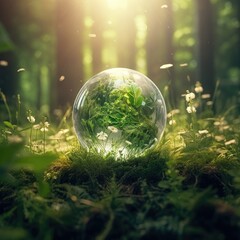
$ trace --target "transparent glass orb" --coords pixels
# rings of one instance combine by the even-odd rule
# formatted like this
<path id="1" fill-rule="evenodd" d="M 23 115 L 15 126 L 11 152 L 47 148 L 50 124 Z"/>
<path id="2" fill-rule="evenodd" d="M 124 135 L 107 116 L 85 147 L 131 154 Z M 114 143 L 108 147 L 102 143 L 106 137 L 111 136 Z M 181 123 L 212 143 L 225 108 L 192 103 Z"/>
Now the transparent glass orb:
<path id="1" fill-rule="evenodd" d="M 94 150 L 103 155 L 111 155 L 117 158 L 128 158 L 141 155 L 158 143 L 162 136 L 166 122 L 166 109 L 164 100 L 161 93 L 154 83 L 146 76 L 134 70 L 123 68 L 114 68 L 103 71 L 94 76 L 86 82 L 80 90 L 75 100 L 73 107 L 73 123 L 76 133 L 81 145 L 89 150 Z"/>

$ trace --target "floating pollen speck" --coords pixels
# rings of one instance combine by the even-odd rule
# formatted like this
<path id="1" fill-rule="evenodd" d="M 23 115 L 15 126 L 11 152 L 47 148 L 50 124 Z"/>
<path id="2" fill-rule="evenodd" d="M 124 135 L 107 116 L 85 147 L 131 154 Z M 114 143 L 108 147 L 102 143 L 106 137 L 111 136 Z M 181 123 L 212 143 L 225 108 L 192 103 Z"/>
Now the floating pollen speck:
<path id="1" fill-rule="evenodd" d="M 211 95 L 209 94 L 204 94 L 200 97 L 203 99 L 207 99 L 211 97 Z"/>
<path id="2" fill-rule="evenodd" d="M 4 60 L 0 60 L 0 66 L 8 66 L 8 62 Z"/>
<path id="3" fill-rule="evenodd" d="M 25 68 L 20 68 L 16 71 L 18 72 L 22 72 L 25 71 Z"/>
<path id="4" fill-rule="evenodd" d="M 165 4 L 160 7 L 163 8 L 161 9 L 168 8 L 168 5 Z"/>
<path id="5" fill-rule="evenodd" d="M 93 33 L 91 33 L 87 35 L 91 38 L 96 38 L 97 35 Z"/>
<path id="6" fill-rule="evenodd" d="M 60 76 L 59 81 L 61 82 L 65 80 L 65 76 L 61 75 L 63 76 Z"/>
<path id="7" fill-rule="evenodd" d="M 162 64 L 164 65 L 160 66 L 160 69 L 167 69 L 173 67 L 173 64 Z"/>
<path id="8" fill-rule="evenodd" d="M 187 63 L 183 63 L 178 66 L 182 67 L 187 67 L 189 65 Z"/>

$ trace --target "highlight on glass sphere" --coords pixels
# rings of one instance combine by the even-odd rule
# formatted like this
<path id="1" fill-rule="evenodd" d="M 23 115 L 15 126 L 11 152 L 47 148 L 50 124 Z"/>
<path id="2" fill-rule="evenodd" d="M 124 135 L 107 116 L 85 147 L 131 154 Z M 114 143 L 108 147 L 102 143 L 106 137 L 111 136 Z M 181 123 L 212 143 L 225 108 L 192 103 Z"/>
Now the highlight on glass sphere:
<path id="1" fill-rule="evenodd" d="M 161 93 L 155 84 L 146 76 L 134 70 L 123 68 L 112 68 L 99 73 L 88 80 L 83 86 L 78 93 L 73 106 L 73 123 L 76 134 L 82 146 L 88 150 L 93 150 L 104 156 L 109 155 L 119 158 L 129 158 L 139 156 L 143 154 L 148 150 L 154 147 L 160 140 L 163 134 L 166 122 L 166 109 L 164 100 Z"/>

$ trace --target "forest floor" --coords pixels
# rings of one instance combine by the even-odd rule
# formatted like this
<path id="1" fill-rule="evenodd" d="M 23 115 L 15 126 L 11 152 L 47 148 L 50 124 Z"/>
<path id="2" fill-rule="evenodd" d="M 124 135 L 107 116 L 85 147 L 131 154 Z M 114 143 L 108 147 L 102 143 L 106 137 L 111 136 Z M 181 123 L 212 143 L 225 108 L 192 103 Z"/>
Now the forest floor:
<path id="1" fill-rule="evenodd" d="M 128 159 L 117 160 L 110 156 L 102 157 L 95 153 L 87 151 L 80 147 L 73 132 L 71 120 L 71 109 L 62 115 L 58 124 L 53 124 L 49 119 L 33 116 L 33 112 L 29 112 L 24 120 L 17 117 L 14 125 L 10 114 L 11 110 L 5 101 L 6 122 L 4 118 L 1 125 L 0 152 L 0 240 L 10 239 L 14 240 L 27 239 L 149 239 L 173 239 L 236 240 L 240 239 L 240 120 L 234 107 L 223 114 L 214 114 L 210 105 L 207 101 L 201 99 L 196 112 L 187 113 L 184 101 L 180 107 L 169 112 L 166 129 L 160 143 L 155 148 L 139 157 Z"/>

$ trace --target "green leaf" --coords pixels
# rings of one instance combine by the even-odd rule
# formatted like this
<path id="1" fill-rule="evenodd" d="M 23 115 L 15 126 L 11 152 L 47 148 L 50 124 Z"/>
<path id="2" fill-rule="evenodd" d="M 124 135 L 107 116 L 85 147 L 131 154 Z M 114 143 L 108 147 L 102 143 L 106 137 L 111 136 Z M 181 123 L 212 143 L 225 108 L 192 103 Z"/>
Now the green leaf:
<path id="1" fill-rule="evenodd" d="M 14 125 L 8 121 L 5 121 L 3 122 L 5 126 L 13 130 L 15 127 L 15 125 Z"/>
<path id="2" fill-rule="evenodd" d="M 21 149 L 23 149 L 23 145 L 22 143 L 14 144 L 10 144 L 4 143 L 6 144 L 0 144 L 0 170 L 3 169 L 11 169 L 9 168 L 16 170 L 24 168 L 24 169 L 28 169 L 32 170 L 37 173 L 42 173 L 57 157 L 56 155 L 48 153 L 40 155 L 32 154 L 25 155 L 21 154 L 20 153 Z"/>
<path id="3" fill-rule="evenodd" d="M 138 96 L 140 97 L 136 98 L 135 106 L 138 107 L 140 107 L 141 106 L 143 101 L 143 97 L 142 96 Z"/>
<path id="4" fill-rule="evenodd" d="M 135 88 L 135 96 L 137 98 L 141 96 L 141 92 L 142 93 L 140 88 L 136 88 L 138 89 Z"/>
<path id="5" fill-rule="evenodd" d="M 24 156 L 20 157 L 14 162 L 13 167 L 15 169 L 19 169 L 24 168 L 32 170 L 37 173 L 41 173 L 48 168 L 51 163 L 55 160 L 56 160 L 57 156 L 53 154 L 46 153 L 46 154 L 39 155 L 35 155 L 33 154 L 28 156 Z"/>
<path id="6" fill-rule="evenodd" d="M 22 143 L 10 144 L 5 143 L 0 145 L 0 167 L 2 167 L 10 164 L 14 158 L 16 158 L 17 153 L 22 149 L 23 145 Z"/>

